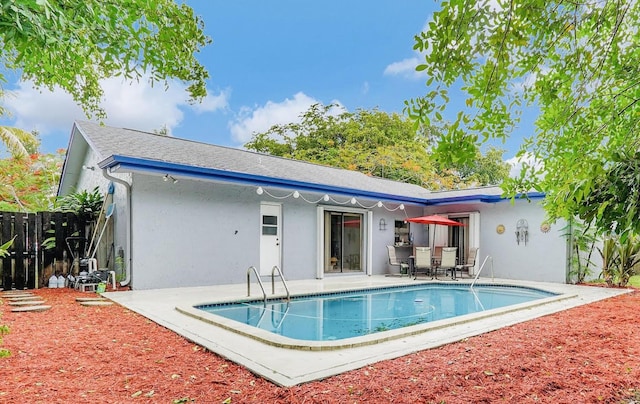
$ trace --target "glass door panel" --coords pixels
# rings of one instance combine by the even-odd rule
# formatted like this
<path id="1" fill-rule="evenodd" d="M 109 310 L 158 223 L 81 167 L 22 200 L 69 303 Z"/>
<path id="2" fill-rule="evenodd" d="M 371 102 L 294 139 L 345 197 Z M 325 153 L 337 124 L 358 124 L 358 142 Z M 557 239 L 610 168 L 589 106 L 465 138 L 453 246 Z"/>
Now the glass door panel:
<path id="1" fill-rule="evenodd" d="M 331 273 L 340 272 L 362 271 L 362 252 L 363 248 L 362 244 L 363 236 L 363 214 L 353 213 L 325 211 L 325 263 L 325 272 Z"/>

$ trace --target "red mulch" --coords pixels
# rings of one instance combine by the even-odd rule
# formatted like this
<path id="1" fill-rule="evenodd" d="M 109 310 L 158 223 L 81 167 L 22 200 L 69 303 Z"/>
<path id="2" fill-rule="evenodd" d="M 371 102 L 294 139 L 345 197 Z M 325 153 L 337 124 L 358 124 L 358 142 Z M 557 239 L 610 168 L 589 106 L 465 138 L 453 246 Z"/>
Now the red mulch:
<path id="1" fill-rule="evenodd" d="M 41 289 L 32 292 L 44 298 L 53 309 L 37 313 L 11 313 L 6 305 L 0 306 L 0 324 L 7 324 L 12 330 L 4 339 L 3 347 L 11 350 L 12 356 L 0 360 L 0 402 L 5 403 L 273 403 L 474 403 L 506 402 L 533 403 L 621 403 L 640 396 L 634 389 L 640 388 L 640 334 L 638 326 L 640 291 L 565 311 L 445 346 L 382 362 L 320 381 L 289 388 L 279 387 L 159 326 L 143 317 L 120 306 L 84 307 L 75 302 L 75 297 L 92 295 L 67 289 Z"/>

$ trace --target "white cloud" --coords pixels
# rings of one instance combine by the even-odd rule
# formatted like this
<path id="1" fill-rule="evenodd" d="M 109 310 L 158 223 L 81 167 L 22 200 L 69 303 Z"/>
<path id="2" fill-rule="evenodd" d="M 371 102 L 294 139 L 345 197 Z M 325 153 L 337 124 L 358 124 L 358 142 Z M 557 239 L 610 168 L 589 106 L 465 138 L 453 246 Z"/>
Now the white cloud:
<path id="1" fill-rule="evenodd" d="M 228 107 L 228 100 L 230 99 L 231 91 L 230 89 L 226 89 L 221 91 L 218 95 L 213 95 L 209 89 L 207 96 L 201 103 L 197 103 L 191 106 L 195 111 L 199 113 L 210 112 L 214 112 L 218 110 L 225 109 Z"/>
<path id="2" fill-rule="evenodd" d="M 400 76 L 411 79 L 417 79 L 424 78 L 426 74 L 423 72 L 416 71 L 415 69 L 424 59 L 424 54 L 417 51 L 414 51 L 412 56 L 399 61 L 394 62 L 386 66 L 383 74 L 390 76 Z M 433 20 L 430 17 L 423 26 L 421 31 L 426 32 L 429 28 L 429 22 Z"/>
<path id="3" fill-rule="evenodd" d="M 161 82 L 152 87 L 146 79 L 135 82 L 128 83 L 119 78 L 105 79 L 101 84 L 104 91 L 102 106 L 108 115 L 105 124 L 117 127 L 127 127 L 151 131 L 165 126 L 170 130 L 175 127 L 184 119 L 183 108 L 192 108 L 197 112 L 210 112 L 227 107 L 229 91 L 225 90 L 216 95 L 209 94 L 202 104 L 189 105 L 185 86 L 178 82 L 170 82 L 167 90 Z M 17 89 L 12 91 L 10 95 L 3 100 L 5 106 L 12 114 L 14 121 L 12 125 L 28 130 L 36 129 L 43 135 L 56 131 L 68 131 L 70 122 L 87 119 L 85 113 L 73 100 L 71 96 L 59 88 L 50 91 L 45 89 L 35 90 L 31 82 L 20 82 Z"/>
<path id="4" fill-rule="evenodd" d="M 288 98 L 281 102 L 268 101 L 264 106 L 259 106 L 254 108 L 244 107 L 235 121 L 229 123 L 229 127 L 234 140 L 243 144 L 249 141 L 254 133 L 266 131 L 274 125 L 282 125 L 301 121 L 300 116 L 312 105 L 321 102 L 301 92 L 297 92 L 292 99 Z"/>
<path id="5" fill-rule="evenodd" d="M 409 78 L 419 78 L 425 75 L 424 73 L 418 72 L 414 69 L 421 63 L 421 60 L 417 54 L 416 56 L 409 58 L 404 59 L 400 61 L 391 63 L 386 67 L 384 71 L 384 75 L 399 76 L 403 76 Z"/>
<path id="6" fill-rule="evenodd" d="M 534 156 L 530 153 L 526 153 L 526 154 L 520 157 L 517 156 L 505 161 L 510 164 L 511 168 L 509 176 L 515 178 L 519 176 L 522 170 L 522 167 L 525 163 L 530 166 L 535 167 L 536 170 L 543 168 L 543 162 L 536 160 Z"/>

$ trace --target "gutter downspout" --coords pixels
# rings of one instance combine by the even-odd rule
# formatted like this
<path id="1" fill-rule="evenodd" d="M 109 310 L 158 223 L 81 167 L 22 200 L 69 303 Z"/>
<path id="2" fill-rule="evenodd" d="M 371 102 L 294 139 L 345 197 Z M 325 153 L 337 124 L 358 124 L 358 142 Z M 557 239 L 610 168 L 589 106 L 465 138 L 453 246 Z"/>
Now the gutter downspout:
<path id="1" fill-rule="evenodd" d="M 131 282 L 132 260 L 132 216 L 131 205 L 132 207 L 131 198 L 131 184 L 124 180 L 110 175 L 107 168 L 103 168 L 102 171 L 103 176 L 109 180 L 122 185 L 125 187 L 127 198 L 127 219 L 126 230 L 128 249 L 128 255 L 127 264 L 125 269 L 126 279 L 120 282 L 120 286 L 126 286 Z"/>

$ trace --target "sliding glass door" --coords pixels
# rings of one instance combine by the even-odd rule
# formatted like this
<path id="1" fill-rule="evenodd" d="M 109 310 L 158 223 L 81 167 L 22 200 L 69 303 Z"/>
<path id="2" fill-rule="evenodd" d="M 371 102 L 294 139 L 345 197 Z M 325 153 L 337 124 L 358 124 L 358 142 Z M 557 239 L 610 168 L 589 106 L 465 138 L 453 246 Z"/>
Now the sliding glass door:
<path id="1" fill-rule="evenodd" d="M 359 213 L 332 211 L 324 211 L 324 220 L 325 252 L 324 250 L 325 273 L 363 272 L 362 261 L 363 247 L 364 215 Z"/>

